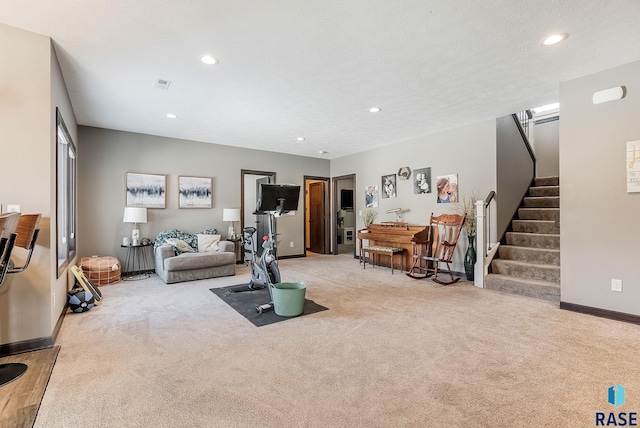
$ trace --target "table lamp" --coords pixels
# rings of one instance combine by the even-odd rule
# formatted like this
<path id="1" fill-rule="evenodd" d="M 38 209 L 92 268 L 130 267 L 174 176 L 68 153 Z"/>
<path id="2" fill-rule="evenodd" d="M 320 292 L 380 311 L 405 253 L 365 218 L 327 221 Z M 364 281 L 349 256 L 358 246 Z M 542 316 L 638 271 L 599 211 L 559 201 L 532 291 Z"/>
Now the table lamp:
<path id="1" fill-rule="evenodd" d="M 123 219 L 123 222 L 128 223 L 134 223 L 134 227 L 132 233 L 132 245 L 139 245 L 140 241 L 140 234 L 138 226 L 139 223 L 147 223 L 147 208 L 135 207 L 125 207 Z"/>
<path id="2" fill-rule="evenodd" d="M 240 221 L 240 209 L 223 209 L 223 221 L 227 222 L 231 222 L 231 226 L 229 226 L 228 233 L 228 239 L 236 239 L 234 224 L 236 221 Z"/>

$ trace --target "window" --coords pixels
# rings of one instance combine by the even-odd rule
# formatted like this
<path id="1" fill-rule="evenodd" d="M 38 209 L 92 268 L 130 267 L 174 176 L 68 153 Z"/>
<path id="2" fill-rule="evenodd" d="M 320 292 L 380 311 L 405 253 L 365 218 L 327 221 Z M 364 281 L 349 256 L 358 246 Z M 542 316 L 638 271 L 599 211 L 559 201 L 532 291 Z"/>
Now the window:
<path id="1" fill-rule="evenodd" d="M 59 277 L 75 254 L 76 250 L 76 149 L 59 110 L 56 113 L 57 136 L 56 140 L 57 158 L 57 271 Z"/>

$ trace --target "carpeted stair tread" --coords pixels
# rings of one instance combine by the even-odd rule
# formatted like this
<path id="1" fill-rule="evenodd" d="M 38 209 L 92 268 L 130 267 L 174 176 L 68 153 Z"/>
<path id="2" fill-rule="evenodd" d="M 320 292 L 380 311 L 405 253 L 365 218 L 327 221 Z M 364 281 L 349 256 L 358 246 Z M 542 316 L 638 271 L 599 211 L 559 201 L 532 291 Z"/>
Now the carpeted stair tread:
<path id="1" fill-rule="evenodd" d="M 559 284 L 549 282 L 545 281 L 526 279 L 500 274 L 489 274 L 485 280 L 485 288 L 493 290 L 532 297 L 556 302 L 560 302 L 560 288 Z"/>
<path id="2" fill-rule="evenodd" d="M 560 190 L 560 186 L 544 186 L 536 187 L 534 186 L 529 188 L 529 196 L 541 196 L 539 197 L 546 196 L 559 196 Z"/>
<path id="3" fill-rule="evenodd" d="M 559 186 L 559 177 L 557 176 L 553 176 L 551 177 L 536 177 L 534 180 L 534 185 L 535 187 L 546 186 Z"/>
<path id="4" fill-rule="evenodd" d="M 551 283 L 560 284 L 560 267 L 555 265 L 551 265 L 535 264 L 512 260 L 496 259 L 492 261 L 492 273 L 501 274 L 517 277 L 541 281 L 546 281 Z"/>
<path id="5" fill-rule="evenodd" d="M 541 248 L 548 249 L 560 249 L 560 234 L 544 234 L 534 233 L 512 232 L 506 232 L 506 241 L 507 245 Z"/>
<path id="6" fill-rule="evenodd" d="M 560 297 L 560 196 L 559 177 L 537 177 L 523 199 L 522 207 L 518 209 L 517 218 L 511 221 L 511 230 L 505 234 L 506 245 L 501 245 L 496 258 L 491 263 L 492 273 L 485 278 L 485 288 L 559 302 Z"/>
<path id="7" fill-rule="evenodd" d="M 534 208 L 527 207 L 523 208 L 518 208 L 518 218 L 522 220 L 561 220 L 559 215 L 560 209 L 558 208 Z"/>
<path id="8" fill-rule="evenodd" d="M 543 208 L 559 208 L 560 204 L 560 200 L 559 196 L 529 196 L 524 198 L 524 206 L 529 208 L 536 208 L 534 207 Z"/>
<path id="9" fill-rule="evenodd" d="M 499 256 L 501 260 L 511 260 L 534 264 L 560 266 L 560 250 L 556 249 L 545 249 L 528 247 L 524 247 L 508 245 L 501 245 L 498 250 Z"/>
<path id="10" fill-rule="evenodd" d="M 551 234 L 559 234 L 560 232 L 559 222 L 551 220 L 512 220 L 512 228 L 514 232 L 528 233 Z"/>

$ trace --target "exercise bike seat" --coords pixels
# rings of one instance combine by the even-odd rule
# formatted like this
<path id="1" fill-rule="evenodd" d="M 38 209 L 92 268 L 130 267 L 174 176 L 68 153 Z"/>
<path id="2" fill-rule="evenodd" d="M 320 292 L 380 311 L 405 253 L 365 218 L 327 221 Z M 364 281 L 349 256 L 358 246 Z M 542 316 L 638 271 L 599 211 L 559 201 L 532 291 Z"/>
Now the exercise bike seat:
<path id="1" fill-rule="evenodd" d="M 254 227 L 245 227 L 243 230 L 245 234 L 251 236 L 258 230 Z"/>

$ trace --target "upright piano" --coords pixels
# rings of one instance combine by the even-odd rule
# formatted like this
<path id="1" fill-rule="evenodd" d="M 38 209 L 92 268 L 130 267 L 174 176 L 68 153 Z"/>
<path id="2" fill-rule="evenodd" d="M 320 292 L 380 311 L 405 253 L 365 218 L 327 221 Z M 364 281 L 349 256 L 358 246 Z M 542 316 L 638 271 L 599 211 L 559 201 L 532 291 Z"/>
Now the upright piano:
<path id="1" fill-rule="evenodd" d="M 362 254 L 363 241 L 366 240 L 369 246 L 383 246 L 403 248 L 404 265 L 407 270 L 413 264 L 413 250 L 412 239 L 416 234 L 420 234 L 426 230 L 427 226 L 410 226 L 406 223 L 392 222 L 385 222 L 380 224 L 370 224 L 368 228 L 359 230 L 357 236 L 359 243 L 359 255 Z"/>

